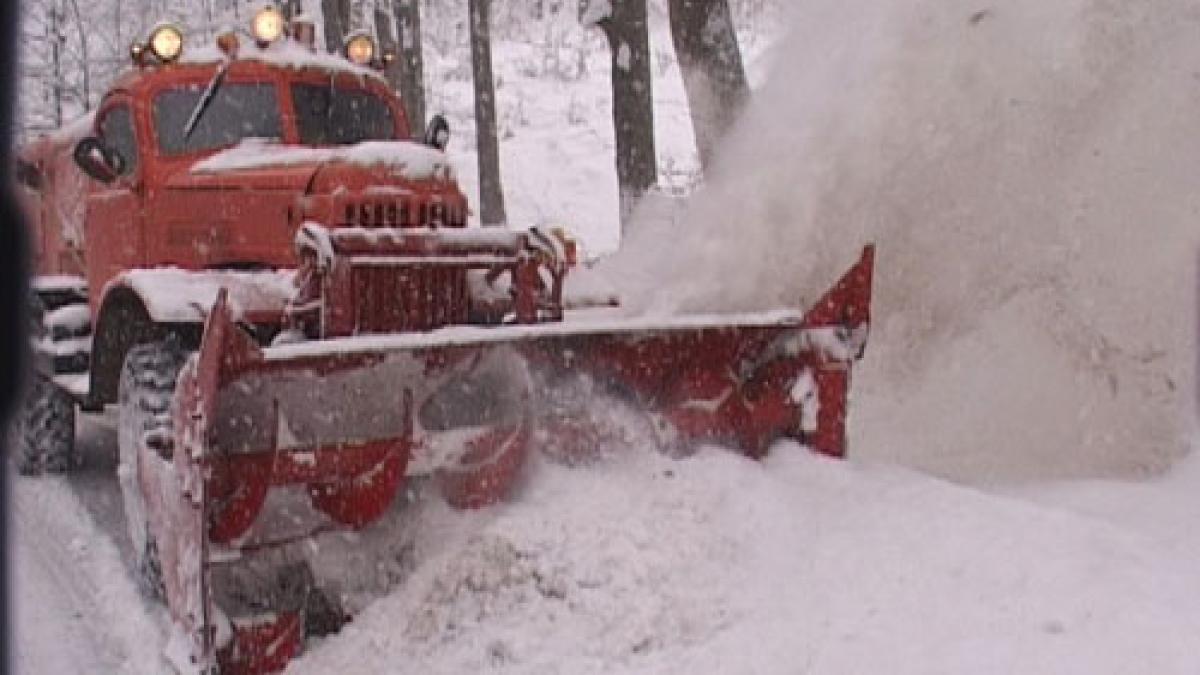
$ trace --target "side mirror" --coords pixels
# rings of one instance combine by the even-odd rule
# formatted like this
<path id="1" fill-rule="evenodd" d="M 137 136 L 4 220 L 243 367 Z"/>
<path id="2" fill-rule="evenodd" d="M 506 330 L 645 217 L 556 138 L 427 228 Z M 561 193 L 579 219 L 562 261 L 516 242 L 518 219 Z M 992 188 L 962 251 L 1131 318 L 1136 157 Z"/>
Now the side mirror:
<path id="1" fill-rule="evenodd" d="M 431 119 L 426 129 L 424 139 L 425 144 L 430 146 L 439 150 L 445 150 L 450 140 L 450 126 L 444 115 L 440 114 L 436 114 Z"/>
<path id="2" fill-rule="evenodd" d="M 95 180 L 107 184 L 111 183 L 124 172 L 125 162 L 119 153 L 105 145 L 99 138 L 93 136 L 82 139 L 75 147 L 73 154 L 74 161 L 84 173 Z"/>

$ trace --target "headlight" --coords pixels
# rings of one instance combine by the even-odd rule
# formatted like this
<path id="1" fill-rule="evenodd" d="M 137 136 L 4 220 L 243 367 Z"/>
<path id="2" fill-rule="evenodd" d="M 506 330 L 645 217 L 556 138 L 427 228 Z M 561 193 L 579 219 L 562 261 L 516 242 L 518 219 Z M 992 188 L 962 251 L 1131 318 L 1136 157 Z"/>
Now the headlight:
<path id="1" fill-rule="evenodd" d="M 254 17 L 252 23 L 252 32 L 257 42 L 263 46 L 273 43 L 283 35 L 285 22 L 282 13 L 273 6 L 267 6 L 258 12 Z"/>
<path id="2" fill-rule="evenodd" d="M 368 66 L 374 61 L 375 57 L 376 49 L 374 41 L 371 36 L 364 33 L 351 36 L 347 41 L 344 49 L 346 58 L 356 65 L 363 66 Z"/>
<path id="3" fill-rule="evenodd" d="M 164 24 L 155 28 L 151 34 L 149 42 L 150 49 L 158 60 L 163 63 L 171 63 L 178 59 L 182 52 L 183 44 L 183 35 L 180 29 L 173 25 Z"/>

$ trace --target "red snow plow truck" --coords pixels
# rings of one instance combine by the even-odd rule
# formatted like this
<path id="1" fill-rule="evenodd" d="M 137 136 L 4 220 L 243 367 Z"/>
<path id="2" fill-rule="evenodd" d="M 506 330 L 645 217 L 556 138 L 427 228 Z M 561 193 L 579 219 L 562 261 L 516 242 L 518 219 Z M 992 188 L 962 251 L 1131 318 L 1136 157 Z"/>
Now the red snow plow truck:
<path id="1" fill-rule="evenodd" d="M 573 243 L 559 232 L 467 228 L 468 206 L 444 155 L 448 129 L 439 117 L 414 141 L 403 108 L 378 71 L 383 60 L 368 36 L 353 36 L 341 56 L 321 55 L 311 48 L 311 24 L 288 22 L 270 8 L 255 17 L 251 32 L 219 35 L 214 46 L 185 51 L 182 30 L 162 24 L 133 52 L 134 68 L 114 84 L 89 122 L 41 139 L 24 151 L 17 169 L 37 248 L 32 312 L 35 366 L 19 425 L 16 463 L 25 475 L 72 468 L 76 414 L 118 406 L 119 476 L 138 568 L 147 590 L 166 601 L 173 623 L 172 658 L 182 670 L 228 673 L 278 672 L 302 650 L 306 635 L 337 630 L 352 615 L 308 558 L 329 533 L 364 532 L 406 496 L 405 482 L 421 480 L 459 508 L 483 507 L 506 497 L 530 453 L 549 446 L 585 452 L 601 433 L 586 398 L 561 393 L 581 389 L 616 397 L 643 416 L 662 445 L 675 448 L 713 439 L 760 458 L 775 439 L 793 438 L 824 454 L 843 455 L 849 371 L 866 344 L 873 260 L 871 248 L 807 311 L 649 320 L 621 318 L 610 309 L 573 308 L 564 299 L 564 283 L 574 263 Z"/>

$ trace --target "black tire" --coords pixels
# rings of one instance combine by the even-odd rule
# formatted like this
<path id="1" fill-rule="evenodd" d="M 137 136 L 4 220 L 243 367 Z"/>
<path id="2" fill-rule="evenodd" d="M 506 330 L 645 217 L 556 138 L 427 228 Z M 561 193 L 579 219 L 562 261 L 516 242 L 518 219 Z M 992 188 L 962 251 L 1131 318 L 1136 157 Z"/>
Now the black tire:
<path id="1" fill-rule="evenodd" d="M 120 466 L 118 472 L 139 582 L 144 593 L 154 599 L 165 599 L 165 592 L 155 538 L 150 530 L 138 476 L 138 456 L 141 445 L 169 443 L 172 436 L 171 404 L 178 375 L 187 355 L 174 339 L 135 345 L 126 355 L 120 376 L 118 399 L 119 408 L 118 445 Z"/>
<path id="2" fill-rule="evenodd" d="M 40 374 L 33 374 L 26 390 L 16 426 L 17 463 L 19 472 L 24 475 L 36 475 L 44 472 L 61 473 L 70 469 L 74 462 L 75 430 L 75 401 L 68 393 Z"/>

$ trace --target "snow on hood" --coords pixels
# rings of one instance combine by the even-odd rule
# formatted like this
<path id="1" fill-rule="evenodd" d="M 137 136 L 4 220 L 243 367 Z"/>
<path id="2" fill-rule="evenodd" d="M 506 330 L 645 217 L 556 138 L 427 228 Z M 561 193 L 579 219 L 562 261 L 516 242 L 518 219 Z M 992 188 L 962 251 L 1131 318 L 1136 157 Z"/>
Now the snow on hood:
<path id="1" fill-rule="evenodd" d="M 436 179 L 453 180 L 455 175 L 449 159 L 443 152 L 418 143 L 406 141 L 369 141 L 350 146 L 331 148 L 316 148 L 281 145 L 259 139 L 249 139 L 234 147 L 217 153 L 193 166 L 191 170 L 192 174 L 207 174 L 275 167 L 341 163 L 366 167 L 385 166 L 405 179 L 416 181 Z"/>
<path id="2" fill-rule="evenodd" d="M 175 189 L 187 189 L 280 190 L 303 192 L 310 184 L 319 167 L 311 164 L 270 166 L 271 171 L 228 170 L 197 172 L 186 170 L 177 171 L 167 179 L 166 186 Z"/>

